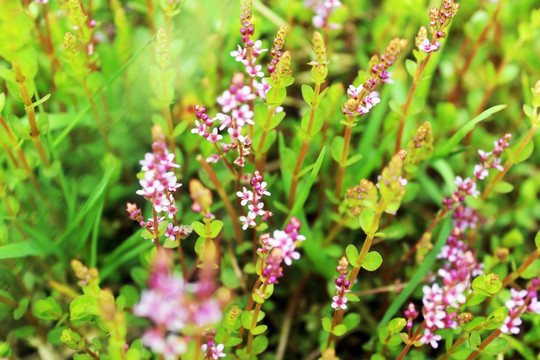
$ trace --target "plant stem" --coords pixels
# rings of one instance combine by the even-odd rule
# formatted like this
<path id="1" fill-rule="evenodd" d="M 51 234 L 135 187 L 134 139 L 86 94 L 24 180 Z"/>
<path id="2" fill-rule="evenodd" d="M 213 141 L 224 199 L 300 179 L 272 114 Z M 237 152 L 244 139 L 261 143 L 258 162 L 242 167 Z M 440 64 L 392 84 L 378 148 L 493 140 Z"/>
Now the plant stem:
<path id="1" fill-rule="evenodd" d="M 304 137 L 301 147 L 299 155 L 293 173 L 291 185 L 288 202 L 288 208 L 291 209 L 294 202 L 295 197 L 301 169 L 309 147 L 310 139 Z M 316 83 L 313 98 L 311 104 L 310 115 L 308 124 L 307 133 L 311 135 L 312 130 L 316 112 L 318 108 L 318 98 L 320 93 L 321 87 L 321 83 Z"/>
<path id="2" fill-rule="evenodd" d="M 336 184 L 336 188 L 333 196 L 337 199 L 341 199 L 341 193 L 343 180 L 345 172 L 345 163 L 347 159 L 349 150 L 351 136 L 352 130 L 352 126 L 346 126 L 345 130 L 344 141 L 344 146 L 339 167 L 337 179 Z M 334 209 L 337 210 L 337 205 L 334 205 Z"/>
<path id="3" fill-rule="evenodd" d="M 255 307 L 254 311 L 250 328 L 250 331 L 248 335 L 248 340 L 246 352 L 247 354 L 251 354 L 252 349 L 253 335 L 252 330 L 255 329 L 256 325 L 258 321 L 258 316 L 260 312 L 263 303 L 256 302 L 258 303 Z M 264 293 L 267 287 L 267 283 L 264 283 L 261 292 Z"/>
<path id="4" fill-rule="evenodd" d="M 466 359 L 467 360 L 471 360 L 477 357 L 480 352 L 484 349 L 494 340 L 501 334 L 501 330 L 497 329 L 484 340 L 478 347 L 478 348 L 473 351 Z"/>
<path id="5" fill-rule="evenodd" d="M 41 160 L 45 167 L 49 168 L 51 164 L 44 149 L 43 144 L 40 138 L 40 132 L 38 128 L 37 123 L 35 111 L 25 82 L 25 78 L 18 63 L 12 63 L 15 74 L 16 80 L 18 82 L 19 90 L 25 106 L 25 109 L 30 127 L 30 135 L 35 148 Z"/>
<path id="6" fill-rule="evenodd" d="M 159 226 L 157 212 L 152 203 L 153 217 L 154 232 L 155 236 L 154 243 L 158 252 L 158 254 L 161 249 L 161 246 L 159 240 Z"/>
<path id="7" fill-rule="evenodd" d="M 424 71 L 428 63 L 432 53 L 430 52 L 423 61 L 421 66 L 416 68 L 415 76 L 413 77 L 413 81 L 410 88 L 406 101 L 402 106 L 402 113 L 400 119 L 396 140 L 395 146 L 394 153 L 397 153 L 401 148 L 401 143 L 403 135 L 405 124 L 413 97 L 416 90 L 419 82 Z M 431 43 L 434 44 L 436 39 Z"/>
<path id="8" fill-rule="evenodd" d="M 167 123 L 168 131 L 169 147 L 171 153 L 175 154 L 175 141 L 173 133 L 174 132 L 174 128 L 172 119 L 172 115 L 169 103 L 165 103 L 163 110 L 163 113 Z M 168 80 L 167 79 L 166 68 L 162 65 L 161 69 L 163 98 L 166 99 L 167 95 L 167 84 Z"/>
<path id="9" fill-rule="evenodd" d="M 361 250 L 356 260 L 357 266 L 353 266 L 352 271 L 350 272 L 348 280 L 349 280 L 352 288 L 354 283 L 372 244 L 374 237 L 379 225 L 380 218 L 382 214 L 382 211 L 377 211 L 374 218 L 367 235 Z M 333 330 L 340 323 L 342 318 L 344 314 L 344 310 L 335 310 L 331 328 Z M 333 336 L 332 332 L 331 332 L 327 341 L 326 348 L 327 350 L 329 348 L 333 340 Z"/>
<path id="10" fill-rule="evenodd" d="M 512 160 L 508 159 L 504 166 L 504 170 L 497 173 L 495 177 L 490 181 L 482 194 L 481 199 L 486 200 L 493 188 L 506 174 L 509 170 L 514 164 Z M 515 152 L 516 159 L 521 154 L 525 147 L 531 140 L 535 133 L 538 127 L 534 122 L 529 131 Z"/>
<path id="11" fill-rule="evenodd" d="M 532 263 L 534 260 L 540 256 L 540 251 L 537 247 L 533 252 L 527 259 L 516 271 L 509 274 L 505 278 L 502 283 L 502 288 L 504 288 L 510 283 L 520 276 Z"/>
<path id="12" fill-rule="evenodd" d="M 262 132 L 261 137 L 258 144 L 256 153 L 256 157 L 258 160 L 256 165 L 259 171 L 263 172 L 265 167 L 266 159 L 266 153 L 261 155 L 264 144 L 269 131 L 266 129 L 270 126 L 270 122 L 275 112 L 276 106 L 268 106 L 268 111 L 266 119 L 262 128 Z M 275 103 L 277 99 L 278 91 L 277 87 L 273 93 L 273 96 L 270 103 Z"/>
<path id="13" fill-rule="evenodd" d="M 197 160 L 207 173 L 216 188 L 217 191 L 224 204 L 224 205 L 233 225 L 236 236 L 236 240 L 238 244 L 242 243 L 243 239 L 243 234 L 238 222 L 238 218 L 234 209 L 228 198 L 226 193 L 219 179 L 214 171 L 210 165 L 200 156 L 197 156 Z"/>
<path id="14" fill-rule="evenodd" d="M 252 295 L 249 298 L 247 306 L 246 304 L 245 312 L 250 312 L 254 302 L 253 297 Z M 262 282 L 260 277 L 259 277 L 253 286 L 251 294 L 252 294 L 256 291 Z M 244 330 L 244 327 L 240 327 L 238 335 L 238 338 L 242 339 Z M 240 348 L 240 344 L 236 347 L 239 348 Z"/>
<path id="15" fill-rule="evenodd" d="M 413 335 L 409 342 L 399 355 L 397 359 L 398 360 L 402 360 L 404 356 L 405 356 L 412 346 L 413 344 L 416 340 L 421 331 L 425 328 L 426 324 L 425 319 L 420 326 Z"/>

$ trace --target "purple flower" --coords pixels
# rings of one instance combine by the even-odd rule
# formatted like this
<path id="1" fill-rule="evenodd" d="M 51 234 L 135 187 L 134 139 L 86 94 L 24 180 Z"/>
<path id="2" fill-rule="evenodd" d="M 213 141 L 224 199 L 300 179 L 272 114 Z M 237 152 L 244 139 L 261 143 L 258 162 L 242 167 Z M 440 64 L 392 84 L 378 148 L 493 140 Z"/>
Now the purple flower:
<path id="1" fill-rule="evenodd" d="M 421 339 L 420 338 L 420 342 L 425 344 L 429 343 L 434 349 L 438 348 L 438 343 L 442 338 L 442 336 L 433 334 L 429 329 L 425 329 L 424 333 Z"/>
<path id="2" fill-rule="evenodd" d="M 440 44 L 439 42 L 435 42 L 433 45 L 426 37 L 420 45 L 419 44 L 419 49 L 427 53 L 428 53 L 439 50 Z"/>
<path id="3" fill-rule="evenodd" d="M 515 335 L 519 334 L 520 330 L 518 326 L 522 324 L 522 320 L 518 317 L 519 318 L 513 318 L 509 316 L 505 319 L 504 323 L 501 328 L 501 332 L 505 334 L 509 334 L 510 333 Z"/>
<path id="4" fill-rule="evenodd" d="M 337 296 L 335 296 L 334 295 L 332 305 L 331 303 L 332 308 L 337 309 L 339 308 L 345 310 L 347 307 L 346 302 L 347 304 L 347 299 L 344 295 L 343 297 Z"/>

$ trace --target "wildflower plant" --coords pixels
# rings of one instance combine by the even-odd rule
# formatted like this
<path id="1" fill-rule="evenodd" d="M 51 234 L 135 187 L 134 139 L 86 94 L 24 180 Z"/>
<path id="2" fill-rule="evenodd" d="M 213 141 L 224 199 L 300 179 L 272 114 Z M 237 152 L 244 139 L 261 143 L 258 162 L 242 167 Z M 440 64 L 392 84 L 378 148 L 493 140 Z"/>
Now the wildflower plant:
<path id="1" fill-rule="evenodd" d="M 379 2 L 324 0 L 288 1 L 178 1 L 0 0 L 0 359 L 38 358 L 57 359 L 330 359 L 536 359 L 540 329 L 539 141 L 540 101 L 539 63 L 540 13 L 537 1 L 434 0 L 429 3 L 385 0 Z"/>

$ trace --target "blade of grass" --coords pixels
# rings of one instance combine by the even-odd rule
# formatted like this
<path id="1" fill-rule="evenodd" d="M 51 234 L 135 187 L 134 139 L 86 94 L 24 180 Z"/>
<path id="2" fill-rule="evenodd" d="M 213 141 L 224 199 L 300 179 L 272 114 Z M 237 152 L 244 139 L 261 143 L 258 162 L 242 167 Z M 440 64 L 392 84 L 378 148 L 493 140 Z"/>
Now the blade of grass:
<path id="1" fill-rule="evenodd" d="M 108 186 L 113 173 L 117 166 L 117 161 L 115 160 L 109 163 L 111 164 L 106 169 L 103 177 L 100 183 L 96 187 L 88 199 L 78 212 L 75 218 L 68 226 L 62 235 L 55 240 L 55 243 L 58 244 L 65 240 L 71 232 L 80 227 L 82 221 L 88 217 L 91 211 L 96 211 L 95 207 L 98 201 L 103 197 Z"/>
<path id="2" fill-rule="evenodd" d="M 90 252 L 90 267 L 96 267 L 97 263 L 97 251 L 98 247 L 99 229 L 100 224 L 102 216 L 104 204 L 104 197 L 102 197 L 94 220 L 94 225 L 92 231 L 91 243 Z"/>
<path id="3" fill-rule="evenodd" d="M 100 272 L 100 279 L 103 280 L 107 278 L 111 275 L 122 265 L 132 259 L 140 255 L 141 253 L 150 249 L 154 246 L 151 242 L 147 240 L 141 243 L 136 247 L 132 248 L 130 251 L 123 253 L 121 257 L 120 257 L 113 263 L 108 266 L 104 267 Z"/>
<path id="4" fill-rule="evenodd" d="M 444 157 L 448 156 L 454 148 L 468 133 L 474 129 L 475 125 L 482 121 L 486 119 L 495 113 L 501 111 L 508 106 L 505 104 L 494 106 L 486 110 L 474 118 L 470 120 L 465 124 L 448 140 L 442 145 L 438 149 L 433 156 L 433 158 Z"/>
<path id="5" fill-rule="evenodd" d="M 41 249 L 47 249 L 47 254 L 53 254 L 59 259 L 63 258 L 65 255 L 58 246 L 51 241 L 46 235 L 44 235 L 42 231 L 37 230 L 33 227 L 27 225 L 23 223 L 19 223 L 25 232 L 29 237 L 33 238 L 33 242 L 37 244 Z"/>
<path id="6" fill-rule="evenodd" d="M 447 218 L 443 223 L 437 239 L 432 250 L 431 251 L 422 262 L 420 266 L 411 279 L 408 285 L 391 304 L 378 326 L 383 326 L 387 324 L 390 319 L 403 307 L 403 305 L 408 299 L 424 278 L 430 269 L 431 270 L 437 258 L 437 256 L 444 245 L 450 233 L 452 225 L 452 218 Z"/>
<path id="7" fill-rule="evenodd" d="M 314 183 L 321 168 L 324 158 L 326 150 L 326 146 L 322 148 L 322 149 L 317 159 L 308 179 L 306 183 L 303 184 L 302 191 L 297 197 L 287 219 L 284 223 L 287 223 L 293 215 L 298 214 L 299 211 L 303 206 L 308 197 L 310 190 Z"/>
<path id="8" fill-rule="evenodd" d="M 23 242 L 10 244 L 6 245 L 0 247 L 0 259 L 6 259 L 22 257 L 31 256 L 44 256 L 49 254 L 49 249 L 45 247 L 41 246 L 36 242 L 32 241 Z"/>

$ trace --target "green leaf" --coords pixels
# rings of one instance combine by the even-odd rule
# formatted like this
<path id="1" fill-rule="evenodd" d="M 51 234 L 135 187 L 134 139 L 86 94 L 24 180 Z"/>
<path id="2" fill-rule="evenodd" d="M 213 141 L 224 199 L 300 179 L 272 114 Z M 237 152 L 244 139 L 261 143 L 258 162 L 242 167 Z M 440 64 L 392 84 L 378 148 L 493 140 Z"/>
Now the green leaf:
<path id="1" fill-rule="evenodd" d="M 40 113 L 37 119 L 37 124 L 38 130 L 42 135 L 46 135 L 48 131 L 49 127 L 49 119 L 48 114 L 44 112 L 40 112 Z"/>
<path id="2" fill-rule="evenodd" d="M 344 142 L 344 138 L 338 136 L 333 139 L 331 146 L 331 155 L 334 160 L 339 163 L 341 162 L 342 152 L 343 154 Z"/>
<path id="3" fill-rule="evenodd" d="M 511 193 L 514 188 L 515 187 L 511 184 L 505 181 L 500 181 L 493 186 L 493 191 L 500 194 Z"/>
<path id="4" fill-rule="evenodd" d="M 179 241 L 175 240 L 173 241 L 168 237 L 163 241 L 162 246 L 165 248 L 170 248 L 168 249 L 176 248 L 180 245 Z"/>
<path id="5" fill-rule="evenodd" d="M 474 331 L 470 334 L 469 339 L 469 344 L 471 349 L 477 349 L 479 345 L 480 345 L 482 341 L 480 335 L 477 331 Z"/>
<path id="6" fill-rule="evenodd" d="M 375 211 L 367 208 L 360 213 L 359 219 L 360 225 L 362 229 L 366 234 L 370 234 L 371 228 L 373 224 L 375 217 Z"/>
<path id="7" fill-rule="evenodd" d="M 357 249 L 354 245 L 351 244 L 347 246 L 346 251 L 346 255 L 349 262 L 353 267 L 357 267 L 358 265 L 357 260 L 359 253 Z"/>
<path id="8" fill-rule="evenodd" d="M 206 225 L 200 222 L 196 221 L 195 221 L 190 225 L 192 226 L 194 231 L 201 237 L 206 237 L 207 235 L 207 230 Z"/>
<path id="9" fill-rule="evenodd" d="M 29 140 L 31 139 L 30 132 L 30 128 L 26 119 L 19 119 L 18 117 L 14 116 L 10 116 L 9 119 L 9 124 L 11 129 L 17 137 L 21 138 L 25 140 Z"/>
<path id="10" fill-rule="evenodd" d="M 15 320 L 20 320 L 18 319 L 22 318 L 28 307 L 29 303 L 29 298 L 27 297 L 23 297 L 19 302 L 18 306 L 15 310 L 14 309 L 13 316 Z"/>
<path id="11" fill-rule="evenodd" d="M 268 341 L 267 337 L 263 336 L 258 336 L 253 340 L 252 349 L 252 350 L 254 354 L 259 354 L 263 353 L 266 349 L 268 345 Z"/>
<path id="12" fill-rule="evenodd" d="M 351 331 L 355 329 L 360 323 L 360 315 L 355 313 L 348 313 L 344 318 L 342 322 L 346 327 L 349 331 Z"/>
<path id="13" fill-rule="evenodd" d="M 526 145 L 522 152 L 518 155 L 516 164 L 517 163 L 520 163 L 525 161 L 532 155 L 534 148 L 534 141 L 529 141 Z"/>
<path id="14" fill-rule="evenodd" d="M 363 154 L 356 154 L 347 160 L 344 164 L 345 167 L 352 165 L 357 162 L 363 158 Z"/>
<path id="15" fill-rule="evenodd" d="M 53 297 L 47 297 L 49 298 L 38 300 L 34 305 L 33 312 L 35 316 L 45 320 L 51 320 L 58 319 L 62 317 L 62 310 L 60 306 Z"/>
<path id="16" fill-rule="evenodd" d="M 487 297 L 486 295 L 482 294 L 474 294 L 472 297 L 467 300 L 466 305 L 466 306 L 470 307 L 475 306 L 483 302 Z"/>
<path id="17" fill-rule="evenodd" d="M 301 88 L 302 95 L 306 103 L 310 105 L 311 106 L 313 100 L 314 94 L 314 90 L 309 85 L 305 84 L 303 84 Z"/>
<path id="18" fill-rule="evenodd" d="M 403 109 L 401 105 L 396 101 L 393 99 L 392 98 L 389 102 L 389 106 L 391 109 L 393 111 L 399 115 L 403 116 Z"/>
<path id="19" fill-rule="evenodd" d="M 405 62 L 406 69 L 409 75 L 414 78 L 416 73 L 417 63 L 410 59 L 406 59 Z"/>
<path id="20" fill-rule="evenodd" d="M 25 110 L 30 110 L 28 109 L 34 108 L 47 101 L 51 96 L 51 94 L 48 94 L 44 96 L 44 97 L 33 103 L 28 106 L 25 107 Z"/>
<path id="21" fill-rule="evenodd" d="M 477 317 L 479 316 L 475 317 L 469 322 L 465 325 L 465 331 L 468 332 L 472 331 L 474 329 L 479 326 L 485 321 L 485 317 Z"/>
<path id="22" fill-rule="evenodd" d="M 370 251 L 366 256 L 362 265 L 362 267 L 368 271 L 374 271 L 378 269 L 381 265 L 383 261 L 381 255 L 376 251 Z"/>
<path id="23" fill-rule="evenodd" d="M 540 270 L 540 259 L 536 259 L 523 271 L 520 277 L 524 279 L 530 279 L 534 278 L 539 275 L 538 274 Z"/>
<path id="24" fill-rule="evenodd" d="M 96 298 L 92 296 L 88 295 L 81 295 L 73 300 L 70 304 L 70 320 L 87 320 L 91 319 L 93 315 L 97 315 L 99 311 L 98 303 Z"/>
<path id="25" fill-rule="evenodd" d="M 535 237 L 535 244 L 538 249 L 540 249 L 540 231 L 538 232 L 537 233 Z"/>
<path id="26" fill-rule="evenodd" d="M 500 111 L 507 107 L 507 105 L 496 105 L 486 110 L 468 122 L 464 125 L 448 140 L 438 148 L 433 157 L 447 157 L 454 148 L 468 133 L 474 129 L 475 125 L 482 121 L 486 119 L 495 113 Z"/>
<path id="27" fill-rule="evenodd" d="M 499 337 L 495 339 L 484 348 L 482 352 L 484 354 L 492 356 L 495 356 L 503 352 L 507 345 L 507 340 L 504 338 Z"/>
<path id="28" fill-rule="evenodd" d="M 346 325 L 342 324 L 339 324 L 335 326 L 332 332 L 335 336 L 341 336 L 346 333 L 348 329 L 347 329 Z"/>
<path id="29" fill-rule="evenodd" d="M 400 332 L 406 325 L 407 324 L 407 320 L 403 318 L 394 318 L 396 319 L 392 319 L 388 324 L 387 327 L 391 334 L 396 334 Z"/>
<path id="30" fill-rule="evenodd" d="M 267 330 L 268 326 L 266 325 L 260 325 L 256 327 L 254 328 L 256 329 L 251 330 L 251 333 L 256 336 L 257 335 L 259 335 L 263 333 Z"/>
<path id="31" fill-rule="evenodd" d="M 324 331 L 329 332 L 331 332 L 332 323 L 332 319 L 331 319 L 328 317 L 324 317 L 322 320 L 322 324 Z"/>
<path id="32" fill-rule="evenodd" d="M 210 236 L 211 238 L 215 238 L 218 236 L 222 229 L 224 224 L 223 221 L 219 220 L 215 220 L 211 222 L 210 227 Z"/>
<path id="33" fill-rule="evenodd" d="M 0 93 L 0 112 L 2 111 L 5 105 L 5 95 L 2 91 L 2 93 Z"/>

